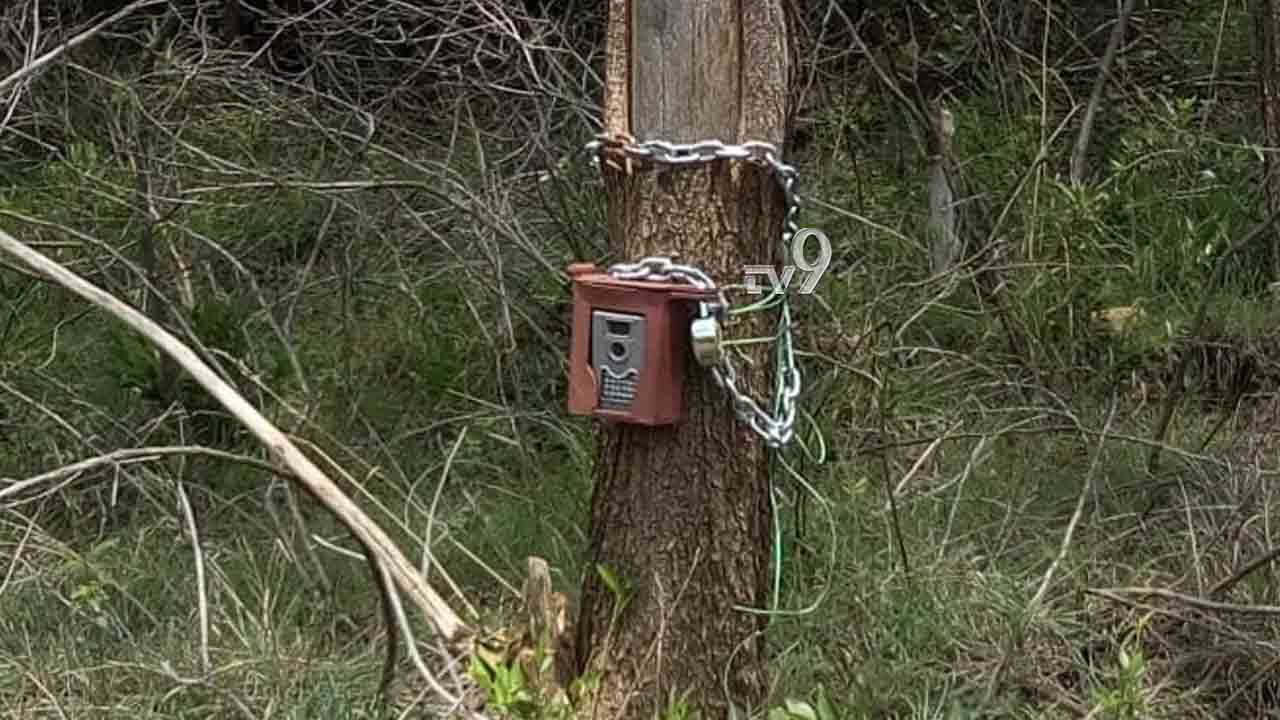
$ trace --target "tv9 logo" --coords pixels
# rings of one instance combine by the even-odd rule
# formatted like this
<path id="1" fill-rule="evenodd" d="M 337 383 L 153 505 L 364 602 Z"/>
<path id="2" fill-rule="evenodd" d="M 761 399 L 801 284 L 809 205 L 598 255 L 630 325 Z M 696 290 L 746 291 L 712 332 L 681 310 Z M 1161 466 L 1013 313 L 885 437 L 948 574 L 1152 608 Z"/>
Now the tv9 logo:
<path id="1" fill-rule="evenodd" d="M 758 280 L 766 277 L 770 292 L 787 291 L 791 286 L 798 270 L 803 271 L 805 275 L 798 290 L 799 294 L 805 295 L 812 294 L 828 268 L 832 259 L 832 248 L 828 237 L 822 231 L 812 228 L 805 228 L 795 232 L 790 245 L 791 263 L 782 266 L 781 274 L 771 265 L 748 265 L 744 267 L 744 284 L 746 294 L 759 295 L 764 293 L 765 289 Z M 817 239 L 819 253 L 816 262 L 810 262 L 806 253 L 810 239 Z"/>

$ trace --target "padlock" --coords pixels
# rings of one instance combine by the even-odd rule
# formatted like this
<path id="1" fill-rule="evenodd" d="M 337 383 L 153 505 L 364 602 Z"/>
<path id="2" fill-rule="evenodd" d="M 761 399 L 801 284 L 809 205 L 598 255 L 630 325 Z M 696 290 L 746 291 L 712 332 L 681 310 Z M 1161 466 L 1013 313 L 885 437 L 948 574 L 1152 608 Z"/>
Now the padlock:
<path id="1" fill-rule="evenodd" d="M 721 328 L 718 320 L 715 316 L 697 317 L 691 324 L 690 334 L 692 348 L 695 358 L 700 365 L 708 368 L 718 366 L 723 356 L 723 346 Z"/>

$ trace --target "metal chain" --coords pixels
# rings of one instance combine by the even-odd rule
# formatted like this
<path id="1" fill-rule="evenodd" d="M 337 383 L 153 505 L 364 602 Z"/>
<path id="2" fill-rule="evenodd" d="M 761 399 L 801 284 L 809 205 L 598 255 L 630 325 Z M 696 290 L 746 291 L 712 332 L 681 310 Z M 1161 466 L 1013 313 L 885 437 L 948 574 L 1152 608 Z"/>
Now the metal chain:
<path id="1" fill-rule="evenodd" d="M 699 289 L 714 290 L 716 286 L 713 280 L 703 271 L 695 267 L 675 263 L 668 257 L 655 256 L 642 259 L 634 263 L 620 263 L 612 265 L 609 269 L 609 274 L 619 279 L 661 282 L 676 280 L 685 282 Z"/>
<path id="2" fill-rule="evenodd" d="M 794 166 L 781 162 L 775 145 L 760 141 L 751 141 L 736 145 L 714 140 L 683 144 L 655 140 L 639 142 L 624 136 L 601 134 L 584 147 L 590 153 L 594 165 L 599 165 L 599 150 L 605 147 L 621 150 L 627 157 L 676 166 L 702 163 L 717 160 L 745 160 L 765 164 L 778 181 L 784 193 L 785 212 L 782 239 L 784 245 L 789 245 L 791 238 L 799 229 L 797 217 L 803 201 L 797 192 L 799 173 Z"/>
<path id="3" fill-rule="evenodd" d="M 778 182 L 784 194 L 785 209 L 782 241 L 784 249 L 789 248 L 791 240 L 799 230 L 797 219 L 802 200 L 797 192 L 799 174 L 796 168 L 780 161 L 776 147 L 768 143 L 755 141 L 734 145 L 715 140 L 684 144 L 655 141 L 637 142 L 632 139 L 601 134 L 585 147 L 592 155 L 592 164 L 599 165 L 599 151 L 606 147 L 619 150 L 630 158 L 677 166 L 723 160 L 743 160 L 765 165 Z M 784 326 L 778 338 L 779 366 L 774 403 L 777 414 L 770 414 L 738 386 L 738 375 L 729 352 L 722 353 L 719 365 L 711 369 L 716 383 L 731 396 L 736 415 L 764 440 L 769 447 L 780 448 L 792 442 L 797 411 L 797 399 L 801 390 L 801 376 L 795 361 L 790 324 L 790 315 L 785 293 L 775 287 L 772 294 L 779 295 Z M 682 281 L 702 289 L 715 290 L 717 285 L 706 273 L 696 267 L 674 263 L 669 257 L 649 257 L 634 263 L 620 263 L 610 267 L 609 274 L 622 279 L 661 281 Z M 728 313 L 728 301 L 721 290 L 718 308 L 704 303 L 701 311 L 704 317 L 713 311 L 722 316 Z"/>

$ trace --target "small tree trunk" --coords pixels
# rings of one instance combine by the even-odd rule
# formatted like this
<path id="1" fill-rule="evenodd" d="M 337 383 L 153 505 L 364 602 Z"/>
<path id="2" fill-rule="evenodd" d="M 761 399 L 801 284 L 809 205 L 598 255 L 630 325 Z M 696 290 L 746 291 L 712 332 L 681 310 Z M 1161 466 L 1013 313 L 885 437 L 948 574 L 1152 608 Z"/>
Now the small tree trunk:
<path id="1" fill-rule="evenodd" d="M 622 425 L 603 428 L 596 457 L 590 538 L 591 565 L 585 580 L 578 627 L 578 655 L 587 670 L 602 673 L 589 717 L 650 720 L 681 695 L 708 720 L 727 717 L 730 700 L 742 710 L 761 702 L 767 690 L 762 616 L 733 609 L 766 606 L 770 514 L 766 448 L 734 414 L 728 397 L 690 356 L 686 362 L 682 420 L 665 428 Z M 713 138 L 729 141 L 762 140 L 781 146 L 785 120 L 787 61 L 784 20 L 779 0 L 651 0 L 641 3 L 611 3 L 605 108 L 606 131 L 682 143 Z M 681 262 L 698 265 L 721 283 L 740 282 L 744 264 L 773 261 L 782 230 L 782 196 L 773 177 L 757 166 L 721 161 L 676 169 L 637 162 L 602 163 L 607 193 L 610 243 L 622 260 L 677 252 Z M 602 565 L 632 586 L 630 601 L 619 614 L 616 599 L 595 569 Z M 747 371 L 748 386 L 758 393 L 768 385 L 767 354 L 755 350 L 755 369 Z M 758 327 L 733 328 L 733 335 L 759 335 Z M 619 83 L 618 71 L 630 73 Z"/>
<path id="2" fill-rule="evenodd" d="M 1264 188 L 1268 214 L 1273 214 L 1280 211 L 1280 161 L 1274 149 L 1280 147 L 1280 3 L 1276 0 L 1258 0 L 1256 7 L 1256 22 L 1261 48 L 1258 71 L 1263 127 L 1263 146 L 1269 149 L 1264 153 Z M 1270 244 L 1270 269 L 1272 279 L 1280 279 L 1280 230 L 1272 230 L 1273 240 Z"/>
<path id="3" fill-rule="evenodd" d="M 1136 4 L 1136 0 L 1125 0 L 1108 41 L 1085 113 L 1071 157 L 1070 176 L 1073 185 L 1077 186 L 1083 183 L 1087 168 L 1087 153 L 1096 117 L 1109 76 L 1120 46 L 1123 40 L 1127 24 Z"/>
<path id="4" fill-rule="evenodd" d="M 955 130 L 953 116 L 939 103 L 933 103 L 929 111 L 929 136 L 927 145 L 929 149 L 928 187 L 929 207 L 928 227 L 930 243 L 931 270 L 935 274 L 947 271 L 960 259 L 961 245 L 956 226 L 956 213 L 951 175 L 953 153 L 952 144 Z"/>
<path id="5" fill-rule="evenodd" d="M 240 35 L 241 21 L 241 7 L 240 0 L 224 0 L 223 9 L 223 38 L 225 42 L 230 43 L 237 41 Z"/>

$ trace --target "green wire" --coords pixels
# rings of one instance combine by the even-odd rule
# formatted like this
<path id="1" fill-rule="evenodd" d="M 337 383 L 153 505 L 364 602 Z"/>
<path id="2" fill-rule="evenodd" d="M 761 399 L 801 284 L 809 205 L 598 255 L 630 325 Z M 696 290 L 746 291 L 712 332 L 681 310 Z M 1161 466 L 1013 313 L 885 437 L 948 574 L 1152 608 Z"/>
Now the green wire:
<path id="1" fill-rule="evenodd" d="M 774 607 L 770 609 L 759 609 L 735 604 L 734 609 L 743 612 L 774 617 L 796 617 L 811 614 L 822 604 L 831 589 L 836 566 L 838 533 L 833 510 L 829 501 L 819 492 L 793 467 L 788 463 L 781 453 L 775 453 L 775 457 L 783 467 L 815 501 L 827 519 L 831 535 L 831 540 L 826 577 L 827 580 L 817 598 L 807 606 L 793 610 L 785 610 Z M 775 532 L 775 541 L 780 542 L 779 536 Z"/>
<path id="2" fill-rule="evenodd" d="M 780 604 L 781 571 L 783 555 L 781 524 L 778 510 L 776 489 L 773 487 L 772 478 L 776 475 L 777 453 L 771 453 L 769 493 L 773 530 L 773 585 L 769 608 L 770 612 L 776 612 Z"/>
<path id="3" fill-rule="evenodd" d="M 813 613 L 821 604 L 829 592 L 834 574 L 838 536 L 834 515 L 829 501 L 784 458 L 784 449 L 770 451 L 769 480 L 770 510 L 773 528 L 772 537 L 772 554 L 773 566 L 771 595 L 767 610 L 734 605 L 734 610 L 769 616 L 801 616 Z M 818 596 L 809 606 L 795 610 L 781 610 L 781 587 L 783 556 L 782 526 L 778 505 L 778 491 L 774 483 L 779 465 L 792 476 L 804 491 L 812 497 L 827 519 L 831 534 L 830 556 L 828 560 L 827 582 Z M 774 307 L 781 308 L 777 329 L 772 340 L 775 344 L 774 395 L 774 413 L 780 413 L 785 382 L 786 357 L 790 352 L 794 358 L 791 336 L 792 318 L 786 293 L 775 291 L 765 298 L 746 306 L 731 310 L 731 314 L 756 312 Z M 803 413 L 813 432 L 818 444 L 816 455 L 801 435 L 797 434 L 795 439 L 805 457 L 816 464 L 824 464 L 826 457 L 826 443 L 816 421 L 809 413 Z"/>
<path id="4" fill-rule="evenodd" d="M 773 482 L 781 452 L 775 451 L 770 453 L 769 493 L 773 531 L 773 590 L 769 607 L 770 612 L 776 612 L 780 605 L 780 589 L 782 572 L 783 550 L 781 519 L 778 511 L 777 490 Z M 789 330 L 789 305 L 784 294 L 781 299 L 782 313 L 779 320 L 777 333 L 775 337 L 775 364 L 774 373 L 775 389 L 774 414 L 779 413 L 785 380 L 782 372 L 784 368 L 783 334 Z M 770 299 L 779 294 L 775 293 Z"/>

